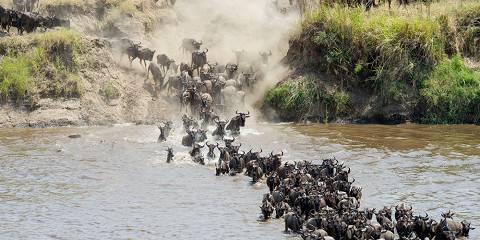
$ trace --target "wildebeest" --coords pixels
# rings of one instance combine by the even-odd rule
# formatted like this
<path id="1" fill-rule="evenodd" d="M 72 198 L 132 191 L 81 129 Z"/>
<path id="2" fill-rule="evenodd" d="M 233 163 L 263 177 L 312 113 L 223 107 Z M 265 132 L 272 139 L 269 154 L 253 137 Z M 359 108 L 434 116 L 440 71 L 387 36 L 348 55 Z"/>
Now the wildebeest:
<path id="1" fill-rule="evenodd" d="M 155 89 L 158 91 L 160 91 L 164 83 L 164 77 L 158 65 L 153 62 L 151 62 L 148 67 L 147 72 L 147 79 L 149 79 L 149 74 L 151 71 L 155 85 Z"/>
<path id="2" fill-rule="evenodd" d="M 142 47 L 141 46 L 138 50 L 138 55 L 135 57 L 139 58 L 140 62 L 141 65 L 143 61 L 143 64 L 146 69 L 147 67 L 146 61 L 152 61 L 153 59 L 154 53 L 155 55 L 155 50 L 152 50 L 148 48 Z"/>
<path id="3" fill-rule="evenodd" d="M 240 129 L 240 127 L 245 127 L 246 118 L 250 117 L 250 114 L 248 110 L 248 113 L 243 113 L 236 111 L 237 116 L 233 117 L 227 126 L 226 129 L 231 131 L 235 133 L 239 133 Z"/>
<path id="4" fill-rule="evenodd" d="M 189 130 L 185 131 L 187 132 L 187 135 L 182 138 L 182 145 L 185 146 L 191 147 L 195 142 L 196 140 L 195 138 L 196 132 L 189 129 Z"/>
<path id="5" fill-rule="evenodd" d="M 207 157 L 211 159 L 214 159 L 215 157 L 216 156 L 214 151 L 217 146 L 218 145 L 213 144 L 209 144 L 207 140 L 206 145 L 207 146 L 209 150 L 208 149 Z"/>
<path id="6" fill-rule="evenodd" d="M 203 41 L 201 41 L 199 42 L 193 39 L 187 38 L 186 38 L 182 40 L 182 45 L 181 43 L 180 49 L 182 49 L 183 53 L 193 53 L 194 51 L 198 51 L 203 43 Z"/>
<path id="7" fill-rule="evenodd" d="M 165 54 L 160 54 L 156 56 L 157 60 L 157 63 L 162 69 L 165 74 L 169 69 L 170 65 L 175 61 L 171 59 Z"/>
<path id="8" fill-rule="evenodd" d="M 167 163 L 171 163 L 169 162 L 173 161 L 174 156 L 173 151 L 173 149 L 172 148 L 168 148 L 167 151 Z"/>
<path id="9" fill-rule="evenodd" d="M 203 146 L 199 144 L 195 143 L 193 146 L 193 147 L 189 154 L 190 154 L 190 156 L 194 157 L 200 154 L 201 154 L 201 149 L 205 147 L 205 143 Z"/>
<path id="10" fill-rule="evenodd" d="M 272 205 L 269 201 L 263 201 L 262 205 L 260 207 L 261 210 L 263 215 L 263 219 L 265 220 L 269 219 L 271 215 L 274 211 L 274 207 Z"/>
<path id="11" fill-rule="evenodd" d="M 130 66 L 134 60 L 139 56 L 139 51 L 141 47 L 141 42 L 137 43 L 135 43 L 131 40 L 126 38 L 122 38 L 119 42 L 119 46 L 120 50 L 122 53 L 127 55 L 130 63 Z"/>
<path id="12" fill-rule="evenodd" d="M 290 212 L 285 215 L 285 232 L 288 232 L 288 230 L 291 230 L 296 233 L 299 233 L 302 227 L 303 222 L 300 216 L 295 212 Z"/>
<path id="13" fill-rule="evenodd" d="M 197 70 L 197 74 L 200 75 L 200 68 L 202 68 L 206 63 L 207 65 L 207 58 L 206 54 L 208 51 L 208 49 L 204 50 L 206 51 L 196 51 L 192 52 L 192 69 L 195 70 L 195 69 Z"/>
<path id="14" fill-rule="evenodd" d="M 228 63 L 225 68 L 225 69 L 227 76 L 228 79 L 232 79 L 235 78 L 237 70 L 238 70 L 238 65 L 236 64 Z"/>
<path id="15" fill-rule="evenodd" d="M 271 55 L 272 57 L 272 53 L 270 50 L 267 54 L 267 52 L 259 52 L 259 54 L 261 58 L 262 63 L 264 64 L 268 64 L 269 58 Z"/>
<path id="16" fill-rule="evenodd" d="M 214 121 L 217 127 L 216 128 L 212 133 L 213 136 L 217 136 L 223 138 L 226 134 L 225 127 L 227 123 L 226 121 L 221 121 L 217 119 Z"/>
<path id="17" fill-rule="evenodd" d="M 165 128 L 161 126 L 157 126 L 160 131 L 160 134 L 158 138 L 157 142 L 161 142 L 166 141 L 165 130 Z"/>

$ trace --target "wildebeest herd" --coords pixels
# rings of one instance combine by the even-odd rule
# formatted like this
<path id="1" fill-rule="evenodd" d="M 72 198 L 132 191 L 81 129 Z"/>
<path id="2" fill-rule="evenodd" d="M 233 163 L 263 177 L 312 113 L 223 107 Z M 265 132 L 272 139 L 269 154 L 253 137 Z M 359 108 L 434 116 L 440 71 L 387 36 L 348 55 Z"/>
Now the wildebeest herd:
<path id="1" fill-rule="evenodd" d="M 380 209 L 360 207 L 362 199 L 362 188 L 354 184 L 356 179 L 350 177 L 351 169 L 335 159 L 326 159 L 316 162 L 303 161 L 291 162 L 282 162 L 284 152 L 264 154 L 262 149 L 245 151 L 241 150 L 242 144 L 236 142 L 235 136 L 239 134 L 241 127 L 245 126 L 249 113 L 236 112 L 236 116 L 232 118 L 229 122 L 220 120 L 219 116 L 214 116 L 212 122 L 200 123 L 192 117 L 185 115 L 181 118 L 186 135 L 182 139 L 182 145 L 192 147 L 189 153 L 194 162 L 205 165 L 205 158 L 215 162 L 216 176 L 229 175 L 233 176 L 242 173 L 251 178 L 252 183 L 265 182 L 269 190 L 264 196 L 260 206 L 262 219 L 266 221 L 271 218 L 284 218 L 285 232 L 292 232 L 300 235 L 303 239 L 338 240 L 364 240 L 377 239 L 392 240 L 396 239 L 413 240 L 433 239 L 438 240 L 450 240 L 463 237 L 468 237 L 470 230 L 474 229 L 467 220 L 458 221 L 452 212 L 443 213 L 440 219 L 436 220 L 427 214 L 415 216 L 412 206 L 402 202 L 394 207 L 386 206 Z M 159 126 L 161 133 L 158 141 L 164 141 L 172 128 L 172 122 L 164 122 L 164 126 Z M 208 143 L 207 138 L 207 128 L 209 124 L 215 125 L 215 129 L 210 134 L 224 143 Z M 168 148 L 167 162 L 171 162 L 173 158 L 173 150 Z M 208 153 L 204 157 L 201 150 L 204 146 L 208 148 Z M 218 150 L 218 161 L 216 150 Z"/>
<path id="2" fill-rule="evenodd" d="M 203 42 L 188 38 L 182 39 L 179 49 L 183 54 L 187 54 L 191 57 L 188 63 L 182 62 L 177 65 L 177 61 L 162 53 L 155 56 L 156 51 L 145 47 L 139 42 L 124 38 L 116 41 L 112 44 L 118 47 L 122 54 L 127 55 L 131 66 L 134 59 L 139 59 L 141 66 L 145 68 L 147 73 L 147 81 L 151 73 L 154 81 L 155 94 L 157 95 L 162 91 L 166 90 L 168 95 L 177 96 L 181 107 L 190 114 L 208 122 L 214 120 L 211 115 L 214 109 L 221 111 L 244 105 L 246 92 L 251 91 L 256 83 L 264 78 L 265 72 L 271 52 L 260 52 L 257 58 L 249 62 L 246 51 L 234 51 L 236 62 L 231 62 L 224 65 L 209 62 L 207 57 L 208 49 L 201 49 Z"/>
<path id="3" fill-rule="evenodd" d="M 54 16 L 53 17 L 49 16 L 45 17 L 37 13 L 31 12 L 24 12 L 5 8 L 0 5 L 0 28 L 8 32 L 10 32 L 11 27 L 17 28 L 17 34 L 22 34 L 25 32 L 29 33 L 33 32 L 38 28 L 42 28 L 44 29 L 58 27 L 70 27 L 70 23 L 69 20 L 65 20 L 58 18 Z"/>

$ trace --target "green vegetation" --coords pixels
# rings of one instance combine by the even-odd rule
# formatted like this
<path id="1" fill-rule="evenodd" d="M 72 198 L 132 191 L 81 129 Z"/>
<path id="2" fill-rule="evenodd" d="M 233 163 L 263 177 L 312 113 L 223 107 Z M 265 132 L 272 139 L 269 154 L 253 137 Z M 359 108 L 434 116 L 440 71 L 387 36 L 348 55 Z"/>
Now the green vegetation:
<path id="1" fill-rule="evenodd" d="M 5 55 L 0 61 L 0 94 L 3 101 L 13 100 L 19 103 L 26 100 L 28 102 L 37 97 L 79 97 L 82 93 L 82 85 L 78 73 L 78 69 L 75 58 L 82 49 L 80 37 L 74 32 L 67 30 L 60 30 L 44 33 L 37 33 L 24 36 L 19 36 L 5 37 L 0 39 L 0 55 Z"/>
<path id="2" fill-rule="evenodd" d="M 478 78 L 478 73 L 464 65 L 463 57 L 480 60 L 480 2 L 466 0 L 462 6 L 442 1 L 430 4 L 431 14 L 426 15 L 412 7 L 408 10 L 388 10 L 381 8 L 366 12 L 361 8 L 348 8 L 340 6 L 321 6 L 307 15 L 301 26 L 301 31 L 291 40 L 291 47 L 287 57 L 290 64 L 303 74 L 326 74 L 329 78 L 317 81 L 316 85 L 325 91 L 333 88 L 332 100 L 326 109 L 335 112 L 335 116 L 352 116 L 357 107 L 352 107 L 352 100 L 349 93 L 361 91 L 365 96 L 375 98 L 375 107 L 398 105 L 410 105 L 413 120 L 430 123 L 445 123 L 478 122 L 479 117 L 474 114 L 480 104 Z M 289 81 L 271 90 L 265 99 L 267 104 L 284 112 L 297 111 L 297 119 L 312 113 L 312 106 L 306 111 L 307 106 L 322 105 L 325 101 L 319 103 L 318 98 L 308 98 L 298 106 L 296 101 L 286 101 L 292 97 L 280 98 L 279 95 L 296 89 L 295 81 Z"/>
<path id="3" fill-rule="evenodd" d="M 430 76 L 425 82 L 421 90 L 421 96 L 425 99 L 426 111 L 425 122 L 438 123 L 448 123 L 477 122 L 480 118 L 480 72 L 476 72 L 466 67 L 464 63 L 460 57 L 456 56 L 450 60 L 446 60 L 437 66 Z"/>
<path id="4" fill-rule="evenodd" d="M 348 93 L 344 91 L 335 91 L 329 92 L 324 89 L 317 87 L 316 80 L 312 75 L 295 80 L 288 80 L 268 91 L 265 97 L 265 102 L 270 106 L 279 110 L 280 118 L 288 120 L 297 120 L 300 118 L 304 118 L 311 114 L 316 114 L 326 120 L 335 117 L 344 117 L 350 108 L 350 97 Z"/>
<path id="5" fill-rule="evenodd" d="M 100 91 L 101 94 L 108 100 L 116 99 L 120 97 L 120 93 L 118 89 L 116 88 L 112 82 L 107 82 Z"/>

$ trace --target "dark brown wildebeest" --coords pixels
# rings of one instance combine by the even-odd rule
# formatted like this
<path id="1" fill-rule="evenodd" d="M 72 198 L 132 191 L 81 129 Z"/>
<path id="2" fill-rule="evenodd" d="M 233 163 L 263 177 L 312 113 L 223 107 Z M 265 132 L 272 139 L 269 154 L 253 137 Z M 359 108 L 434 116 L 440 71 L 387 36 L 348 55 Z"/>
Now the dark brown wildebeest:
<path id="1" fill-rule="evenodd" d="M 195 70 L 195 69 L 197 70 L 197 74 L 200 75 L 200 68 L 202 68 L 206 63 L 207 65 L 207 58 L 206 54 L 208 51 L 208 49 L 204 50 L 206 51 L 194 51 L 192 54 L 192 69 Z"/>
<path id="2" fill-rule="evenodd" d="M 166 73 L 168 70 L 171 64 L 176 61 L 171 59 L 165 54 L 160 54 L 156 56 L 157 60 L 157 64 L 160 66 L 164 73 Z"/>
<path id="3" fill-rule="evenodd" d="M 155 85 L 155 90 L 159 92 L 164 84 L 164 77 L 158 65 L 152 62 L 151 62 L 147 70 L 147 79 L 149 79 L 149 74 L 151 71 Z"/>
<path id="4" fill-rule="evenodd" d="M 227 126 L 226 129 L 231 131 L 234 133 L 238 134 L 240 131 L 240 127 L 244 127 L 245 126 L 246 118 L 250 117 L 250 113 L 243 113 L 236 111 L 237 116 L 233 117 Z"/>
<path id="5" fill-rule="evenodd" d="M 180 49 L 182 49 L 183 53 L 193 53 L 194 51 L 198 51 L 203 43 L 202 41 L 200 42 L 197 41 L 193 39 L 187 38 L 186 38 L 182 40 L 182 45 L 181 43 Z"/>
<path id="6" fill-rule="evenodd" d="M 138 50 L 138 57 L 141 65 L 143 61 L 143 65 L 146 69 L 147 67 L 146 61 L 152 61 L 153 59 L 154 53 L 155 55 L 155 50 L 152 50 L 148 48 L 140 47 Z"/>
<path id="7" fill-rule="evenodd" d="M 124 38 L 119 41 L 119 46 L 118 46 L 121 52 L 121 53 L 126 54 L 131 65 L 134 59 L 136 59 L 139 54 L 139 50 L 141 46 L 141 42 L 137 43 L 135 43 L 131 40 L 126 38 Z"/>
<path id="8" fill-rule="evenodd" d="M 174 156 L 173 151 L 173 149 L 172 148 L 168 148 L 167 151 L 167 163 L 171 163 L 169 162 L 173 161 Z"/>

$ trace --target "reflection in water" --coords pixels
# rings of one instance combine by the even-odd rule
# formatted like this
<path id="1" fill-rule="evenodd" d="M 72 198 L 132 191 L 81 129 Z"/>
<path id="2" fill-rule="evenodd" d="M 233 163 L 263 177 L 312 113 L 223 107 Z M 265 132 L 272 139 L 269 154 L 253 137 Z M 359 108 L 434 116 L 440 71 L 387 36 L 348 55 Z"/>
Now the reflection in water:
<path id="1" fill-rule="evenodd" d="M 260 212 L 258 206 L 266 189 L 264 184 L 251 185 L 245 177 L 215 177 L 212 164 L 206 167 L 193 164 L 186 153 L 189 149 L 179 146 L 182 131 L 178 129 L 166 143 L 156 143 L 158 128 L 149 126 L 120 125 L 108 128 L 22 129 L 0 130 L 0 230 L 0 239 L 167 239 L 176 237 L 182 239 L 258 239 L 289 239 L 293 237 L 282 233 L 282 220 L 274 220 L 270 223 L 257 222 Z M 457 212 L 458 217 L 471 220 L 474 226 L 480 226 L 480 126 L 445 126 L 404 125 L 398 126 L 360 125 L 318 125 L 302 126 L 258 124 L 244 130 L 239 138 L 245 150 L 263 148 L 264 152 L 285 150 L 285 160 L 318 160 L 328 157 L 335 157 L 352 167 L 352 175 L 363 188 L 363 206 L 379 207 L 404 201 L 412 204 L 419 214 L 426 210 L 438 219 L 440 211 L 451 209 Z M 174 146 L 175 164 L 165 164 L 167 146 Z M 82 134 L 80 139 L 68 139 L 69 134 Z M 479 231 L 472 231 L 472 240 L 480 237 Z"/>

